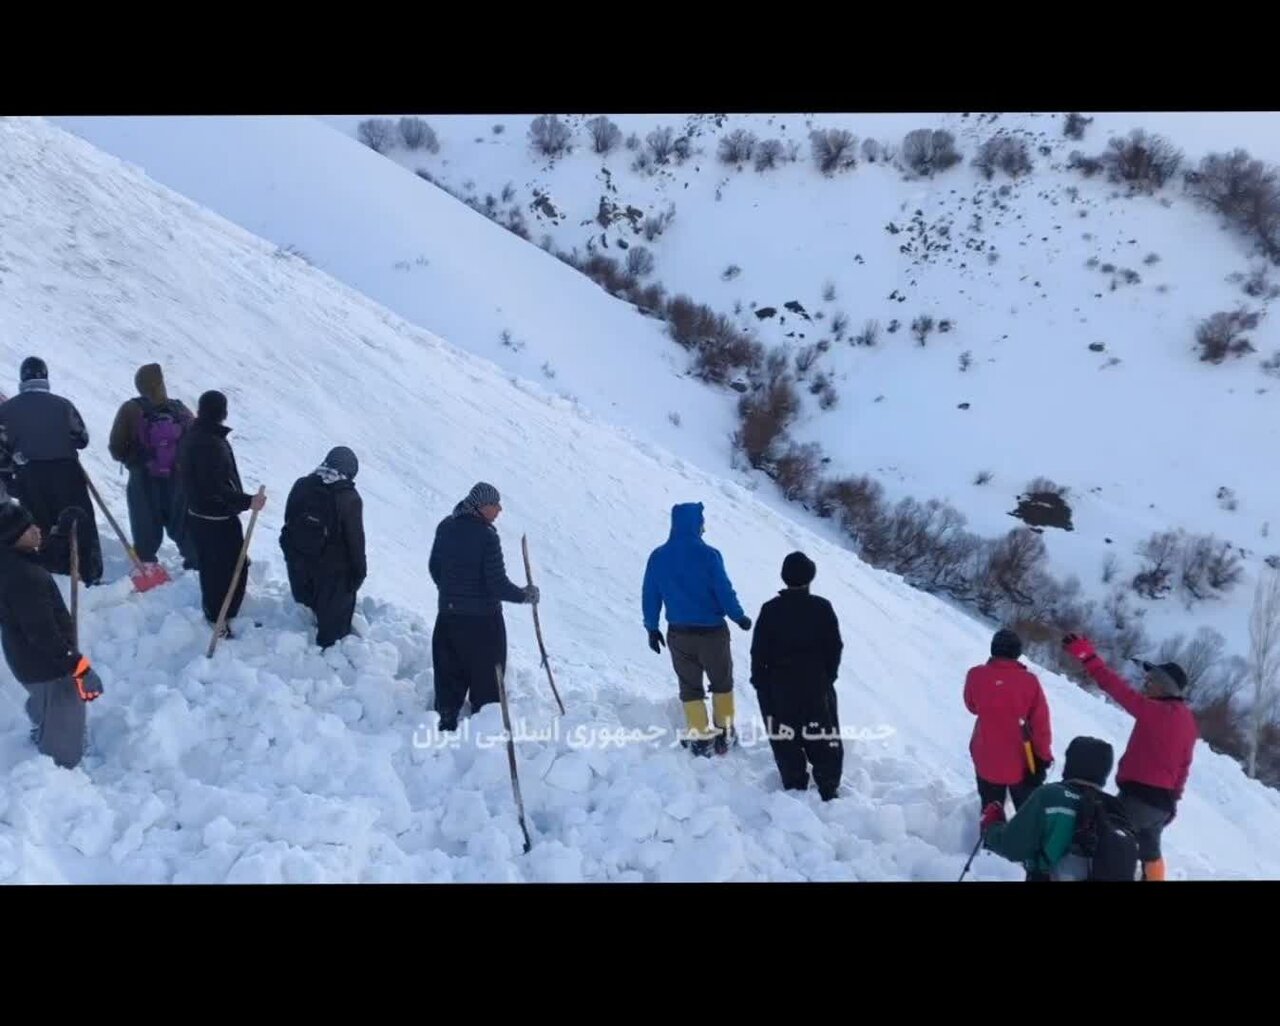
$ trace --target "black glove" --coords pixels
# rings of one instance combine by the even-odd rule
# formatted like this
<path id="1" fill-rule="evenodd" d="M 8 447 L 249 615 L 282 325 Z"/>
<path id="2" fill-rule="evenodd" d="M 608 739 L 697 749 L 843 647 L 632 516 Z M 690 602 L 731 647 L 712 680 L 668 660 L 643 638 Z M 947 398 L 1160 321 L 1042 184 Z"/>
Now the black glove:
<path id="1" fill-rule="evenodd" d="M 752 626 L 752 621 L 750 617 L 744 615 L 744 616 L 736 621 L 737 625 L 744 631 L 749 631 Z"/>
<path id="2" fill-rule="evenodd" d="M 1054 764 L 1052 759 L 1045 761 L 1037 755 L 1033 756 L 1036 767 L 1036 770 L 1030 774 L 1028 779 L 1037 787 L 1041 786 L 1046 782 L 1048 769 Z"/>
<path id="3" fill-rule="evenodd" d="M 82 656 L 73 672 L 72 677 L 76 685 L 78 696 L 85 702 L 93 701 L 101 695 L 103 691 L 102 681 L 87 659 Z"/>
<path id="4" fill-rule="evenodd" d="M 524 600 L 526 604 L 538 604 L 540 600 L 540 593 L 538 587 L 533 585 L 528 585 L 524 590 L 525 597 Z"/>
<path id="5" fill-rule="evenodd" d="M 659 630 L 650 630 L 648 636 L 649 646 L 653 652 L 660 654 L 664 643 L 663 636 Z"/>
<path id="6" fill-rule="evenodd" d="M 69 534 L 73 524 L 87 522 L 89 518 L 87 513 L 79 507 L 71 506 L 63 509 L 58 518 L 55 530 L 63 534 Z"/>

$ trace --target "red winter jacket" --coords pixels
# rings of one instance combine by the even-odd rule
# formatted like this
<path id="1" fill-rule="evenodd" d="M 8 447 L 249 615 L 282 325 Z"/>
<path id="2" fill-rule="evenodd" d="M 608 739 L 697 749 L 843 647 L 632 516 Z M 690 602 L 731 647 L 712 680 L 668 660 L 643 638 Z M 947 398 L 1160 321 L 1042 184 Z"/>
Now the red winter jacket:
<path id="1" fill-rule="evenodd" d="M 977 718 L 969 746 L 977 776 L 990 783 L 1011 785 L 1019 783 L 1031 773 L 1024 747 L 1023 721 L 1029 725 L 1033 750 L 1040 761 L 1047 763 L 1052 759 L 1052 741 L 1049 710 L 1038 678 L 1017 660 L 994 658 L 985 664 L 973 667 L 967 674 L 964 690 L 965 705 Z"/>
<path id="2" fill-rule="evenodd" d="M 1137 796 L 1148 799 L 1163 797 L 1167 800 L 1152 802 L 1173 811 L 1173 803 L 1181 799 L 1188 778 L 1195 745 L 1199 737 L 1198 727 L 1191 708 L 1181 699 L 1148 697 L 1135 690 L 1098 656 L 1083 663 L 1084 667 L 1098 686 L 1136 720 L 1125 751 L 1117 766 L 1116 783 L 1118 787 L 1127 784 L 1140 786 L 1133 789 Z"/>

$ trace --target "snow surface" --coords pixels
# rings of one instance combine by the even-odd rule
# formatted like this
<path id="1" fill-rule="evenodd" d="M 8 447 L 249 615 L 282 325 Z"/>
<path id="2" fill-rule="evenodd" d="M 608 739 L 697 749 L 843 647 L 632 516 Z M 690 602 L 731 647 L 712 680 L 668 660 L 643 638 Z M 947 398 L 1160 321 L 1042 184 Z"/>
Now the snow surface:
<path id="1" fill-rule="evenodd" d="M 987 654 L 987 629 L 781 515 L 738 484 L 715 476 L 423 331 L 344 285 L 42 121 L 0 121 L 5 172 L 0 184 L 0 351 L 11 370 L 32 350 L 49 360 L 54 389 L 76 400 L 95 438 L 85 460 L 115 510 L 124 512 L 123 489 L 105 454 L 105 433 L 139 363 L 163 361 L 172 393 L 190 401 L 208 386 L 228 390 L 235 447 L 247 487 L 266 482 L 270 499 L 254 537 L 250 588 L 238 635 L 207 661 L 195 579 L 176 570 L 174 584 L 139 597 L 130 592 L 119 547 L 107 540 L 110 584 L 85 594 L 82 640 L 107 688 L 90 710 L 91 753 L 76 771 L 59 770 L 29 746 L 20 686 L 0 670 L 0 878 L 8 882 L 955 880 L 977 837 L 962 675 Z M 743 747 L 725 759 L 695 760 L 672 745 L 681 714 L 668 661 L 648 652 L 639 614 L 639 579 L 648 550 L 667 536 L 669 506 L 693 499 L 708 504 L 708 539 L 721 548 L 743 603 L 753 611 L 776 590 L 782 556 L 803 547 L 820 567 L 815 589 L 835 604 L 848 652 L 838 687 L 847 747 L 843 796 L 833 803 L 781 791 L 744 676 L 749 636 L 733 632 Z M 430 629 L 436 598 L 425 573 L 425 539 L 475 479 L 491 479 L 505 495 L 499 530 L 516 580 L 520 533 L 528 532 L 553 667 L 568 713 L 559 719 L 541 668 L 528 610 L 509 606 L 511 704 L 532 852 L 523 856 L 496 706 L 478 713 L 455 743 L 441 744 L 431 712 Z M 360 455 L 371 566 L 354 637 L 321 655 L 304 612 L 289 600 L 275 541 L 286 488 L 338 442 Z M 1237 764 L 1200 746 L 1180 816 L 1165 836 L 1171 878 L 1266 878 L 1280 874 L 1280 795 L 1246 779 Z M 1131 723 L 1120 710 L 1046 673 L 1058 752 L 1081 732 L 1124 744 Z M 1018 867 L 983 854 L 970 871 L 974 879 L 1020 880 Z"/>

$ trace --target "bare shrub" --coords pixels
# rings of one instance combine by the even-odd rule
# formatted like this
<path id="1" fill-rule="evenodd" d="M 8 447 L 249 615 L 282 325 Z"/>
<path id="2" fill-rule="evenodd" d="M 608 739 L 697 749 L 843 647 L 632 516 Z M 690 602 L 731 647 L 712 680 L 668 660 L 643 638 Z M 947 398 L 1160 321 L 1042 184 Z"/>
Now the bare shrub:
<path id="1" fill-rule="evenodd" d="M 418 117 L 406 117 L 400 119 L 398 126 L 401 139 L 406 147 L 411 150 L 425 149 L 432 154 L 439 152 L 439 143 L 435 132 L 426 121 Z"/>
<path id="2" fill-rule="evenodd" d="M 736 371 L 755 371 L 763 361 L 763 346 L 739 331 L 726 317 L 716 315 L 710 330 L 699 342 L 693 371 L 700 379 L 712 384 L 726 384 Z"/>
<path id="3" fill-rule="evenodd" d="M 951 133 L 944 130 L 917 129 L 910 132 L 904 138 L 901 149 L 902 159 L 910 169 L 918 174 L 929 175 L 948 169 L 961 161 L 962 157 L 956 148 L 955 139 Z"/>
<path id="4" fill-rule="evenodd" d="M 787 501 L 810 501 L 820 487 L 821 460 L 822 456 L 820 448 L 815 444 L 800 445 L 793 442 L 773 461 L 769 469 L 770 475 L 778 484 Z"/>
<path id="5" fill-rule="evenodd" d="M 752 466 L 758 469 L 762 466 L 772 448 L 799 410 L 800 400 L 791 379 L 783 375 L 775 378 L 758 392 L 743 396 L 739 403 L 740 426 L 735 438 L 736 445 L 744 452 Z"/>
<path id="6" fill-rule="evenodd" d="M 1209 534 L 1189 538 L 1184 541 L 1179 570 L 1179 585 L 1189 602 L 1205 600 L 1228 592 L 1243 578 L 1243 568 L 1240 559 L 1228 541 L 1220 540 Z"/>
<path id="7" fill-rule="evenodd" d="M 872 319 L 865 322 L 863 329 L 853 340 L 854 344 L 867 347 L 872 347 L 876 345 L 879 339 L 880 331 L 880 326 L 877 320 Z"/>
<path id="8" fill-rule="evenodd" d="M 1110 181 L 1127 184 L 1133 191 L 1152 192 L 1162 187 L 1176 174 L 1184 156 L 1172 143 L 1160 136 L 1136 128 L 1126 137 L 1112 138 L 1100 159 Z"/>
<path id="9" fill-rule="evenodd" d="M 1160 599 L 1166 596 L 1172 589 L 1174 575 L 1180 556 L 1182 540 L 1177 531 L 1170 530 L 1156 533 L 1139 545 L 1137 552 L 1145 562 L 1133 579 L 1132 586 L 1137 593 L 1149 599 Z"/>
<path id="10" fill-rule="evenodd" d="M 1087 156 L 1078 151 L 1074 151 L 1068 156 L 1067 167 L 1078 171 L 1087 178 L 1091 178 L 1104 170 L 1104 161 L 1100 158 Z"/>
<path id="11" fill-rule="evenodd" d="M 697 304 L 689 296 L 681 294 L 672 298 L 667 307 L 667 316 L 670 332 L 674 340 L 685 348 L 693 348 L 700 341 L 710 336 L 715 330 L 716 316 L 712 310 L 704 304 Z"/>
<path id="12" fill-rule="evenodd" d="M 738 166 L 750 161 L 756 149 L 758 140 L 754 134 L 744 129 L 736 129 L 720 139 L 717 151 L 719 160 L 723 163 Z"/>
<path id="13" fill-rule="evenodd" d="M 1200 350 L 1200 361 L 1219 365 L 1230 355 L 1239 357 L 1256 349 L 1244 333 L 1257 327 L 1261 319 L 1261 314 L 1247 311 L 1242 308 L 1229 312 L 1217 312 L 1198 325 L 1196 332 L 1196 343 Z"/>
<path id="14" fill-rule="evenodd" d="M 357 127 L 357 136 L 360 142 L 376 152 L 383 153 L 392 145 L 396 130 L 394 123 L 389 119 L 375 119 L 361 121 Z"/>
<path id="15" fill-rule="evenodd" d="M 600 155 L 607 155 L 619 146 L 622 141 L 622 131 L 608 116 L 600 115 L 588 121 L 586 125 L 591 142 L 593 152 Z"/>
<path id="16" fill-rule="evenodd" d="M 1113 553 L 1108 553 L 1104 558 L 1102 572 L 1102 583 L 1107 584 L 1111 584 L 1119 570 L 1119 558 Z"/>
<path id="17" fill-rule="evenodd" d="M 810 143 L 813 160 L 822 174 L 829 175 L 856 166 L 857 139 L 849 131 L 841 129 L 814 130 L 810 135 Z"/>
<path id="18" fill-rule="evenodd" d="M 973 482 L 974 486 L 984 486 L 992 481 L 994 476 L 992 472 L 988 470 L 982 470 L 976 475 Z"/>
<path id="19" fill-rule="evenodd" d="M 1187 176 L 1189 192 L 1200 202 L 1221 214 L 1230 225 L 1255 242 L 1264 254 L 1276 262 L 1280 262 L 1280 170 L 1250 157 L 1246 151 L 1239 149 L 1227 154 L 1211 154 L 1202 161 L 1196 170 Z"/>
<path id="20" fill-rule="evenodd" d="M 795 362 L 797 377 L 802 381 L 817 359 L 818 353 L 816 346 L 810 345 L 802 348 L 795 354 Z"/>
<path id="21" fill-rule="evenodd" d="M 918 343 L 922 346 L 926 345 L 927 337 L 931 334 L 935 327 L 934 319 L 928 315 L 920 315 L 912 322 L 911 330 Z"/>
<path id="22" fill-rule="evenodd" d="M 761 172 L 776 168 L 783 159 L 784 155 L 784 148 L 782 142 L 777 139 L 769 139 L 761 142 L 755 150 L 754 165 L 756 171 Z"/>
<path id="23" fill-rule="evenodd" d="M 674 148 L 674 133 L 671 127 L 663 127 L 652 130 L 646 137 L 646 143 L 648 147 L 648 151 L 655 162 L 660 165 L 668 163 Z"/>
<path id="24" fill-rule="evenodd" d="M 960 354 L 959 361 L 959 369 L 962 373 L 968 371 L 972 365 L 973 361 L 972 351 L 966 351 Z"/>
<path id="25" fill-rule="evenodd" d="M 569 152 L 572 138 L 572 129 L 556 115 L 543 114 L 532 120 L 529 131 L 529 141 L 534 150 L 541 155 L 554 159 Z"/>
<path id="26" fill-rule="evenodd" d="M 1077 141 L 1083 139 L 1087 126 L 1092 122 L 1094 118 L 1087 118 L 1078 112 L 1069 112 L 1064 119 L 1064 137 Z"/>
<path id="27" fill-rule="evenodd" d="M 981 145 L 973 163 L 989 181 L 993 178 L 997 170 L 1003 171 L 1010 176 L 1016 178 L 1030 172 L 1033 167 L 1025 140 L 1019 137 L 1006 134 L 999 134 L 989 139 Z"/>
<path id="28" fill-rule="evenodd" d="M 628 271 L 638 278 L 642 278 L 652 273 L 655 267 L 655 262 L 652 252 L 644 246 L 634 246 L 627 251 L 626 263 Z"/>

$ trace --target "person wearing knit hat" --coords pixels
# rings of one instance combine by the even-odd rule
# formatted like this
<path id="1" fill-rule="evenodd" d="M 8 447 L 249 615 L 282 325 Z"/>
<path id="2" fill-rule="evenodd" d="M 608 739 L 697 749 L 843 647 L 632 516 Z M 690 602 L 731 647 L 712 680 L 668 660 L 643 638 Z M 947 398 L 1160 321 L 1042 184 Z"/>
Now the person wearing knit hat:
<path id="1" fill-rule="evenodd" d="M 139 367 L 133 379 L 137 394 L 119 407 L 109 435 L 108 449 L 112 458 L 128 470 L 126 495 L 133 546 L 140 561 L 145 564 L 155 563 L 166 532 L 178 549 L 186 570 L 197 567 L 195 548 L 186 529 L 186 509 L 177 468 L 177 460 L 181 439 L 195 418 L 190 410 L 180 399 L 169 397 L 161 364 L 151 363 Z"/>
<path id="2" fill-rule="evenodd" d="M 980 810 L 994 801 L 1002 805 L 1008 797 L 1017 810 L 1045 779 L 1047 770 L 1053 763 L 1050 711 L 1039 679 L 1019 661 L 1022 651 L 1021 638 L 1013 631 L 1003 627 L 992 636 L 989 661 L 971 668 L 966 675 L 963 694 L 966 709 L 976 717 L 969 747 L 974 766 Z"/>
<path id="3" fill-rule="evenodd" d="M 232 637 L 231 625 L 243 603 L 251 560 L 246 556 L 237 577 L 236 570 L 244 540 L 240 515 L 249 510 L 260 511 L 266 504 L 265 489 L 253 496 L 244 491 L 232 448 L 227 438 L 231 429 L 224 424 L 228 409 L 227 397 L 212 389 L 199 396 L 196 419 L 183 434 L 178 452 L 178 470 L 186 503 L 187 517 L 186 526 L 196 555 L 203 613 L 210 624 L 216 624 L 228 592 L 231 597 L 222 631 L 225 637 Z"/>
<path id="4" fill-rule="evenodd" d="M 816 565 L 802 552 L 793 552 L 784 559 L 781 575 L 786 588 L 763 605 L 756 620 L 751 647 L 751 680 L 784 790 L 807 790 L 810 772 L 823 802 L 837 797 L 842 774 L 843 752 L 835 687 L 842 656 L 843 646 L 837 615 L 828 599 L 810 593 L 809 587 L 816 575 Z"/>
<path id="5" fill-rule="evenodd" d="M 84 756 L 86 703 L 97 698 L 104 690 L 99 676 L 76 646 L 70 615 L 58 587 L 41 560 L 42 533 L 32 514 L 15 499 L 0 503 L 0 644 L 10 671 L 27 692 L 26 711 L 32 726 L 31 736 L 39 751 L 64 768 L 74 768 Z"/>
<path id="6" fill-rule="evenodd" d="M 464 703 L 469 700 L 472 713 L 498 699 L 498 678 L 506 674 L 507 638 L 502 603 L 536 603 L 541 599 L 536 586 L 518 586 L 507 577 L 500 538 L 494 524 L 502 509 L 500 492 L 488 482 L 478 482 L 437 526 L 427 566 L 438 591 L 438 606 L 432 641 L 435 692 L 434 705 L 442 731 L 455 731 Z"/>
<path id="7" fill-rule="evenodd" d="M 352 449 L 340 446 L 332 448 L 315 471 L 297 480 L 288 496 L 279 544 L 284 555 L 293 598 L 313 611 L 317 625 L 316 643 L 323 650 L 352 633 L 352 623 L 358 592 L 367 575 L 362 499 L 353 482 L 360 466 Z"/>
<path id="8" fill-rule="evenodd" d="M 983 846 L 997 855 L 1024 865 L 1028 882 L 1105 881 L 1135 882 L 1139 877 L 1138 840 L 1120 799 L 1104 791 L 1115 758 L 1111 745 L 1098 738 L 1080 736 L 1073 739 L 1066 749 L 1062 780 L 1037 788 L 1007 823 L 1002 803 L 992 802 L 984 810 L 980 825 Z"/>
<path id="9" fill-rule="evenodd" d="M 1061 642 L 1066 652 L 1078 660 L 1095 683 L 1136 721 L 1116 771 L 1117 786 L 1128 817 L 1137 830 L 1145 881 L 1164 881 L 1167 867 L 1162 853 L 1162 834 L 1175 818 L 1188 781 L 1199 730 L 1195 716 L 1186 700 L 1190 685 L 1184 669 L 1176 663 L 1153 664 L 1142 660 L 1134 660 L 1145 672 L 1141 693 L 1103 661 L 1090 639 L 1068 633 Z"/>
<path id="10" fill-rule="evenodd" d="M 89 433 L 75 405 L 65 397 L 51 393 L 48 368 L 42 358 L 31 356 L 21 364 L 19 394 L 0 404 L 0 477 L 7 478 L 7 491 L 22 501 L 45 536 L 49 535 L 64 509 L 75 506 L 87 513 L 78 530 L 79 562 L 82 579 L 88 587 L 101 582 L 103 561 L 93 505 L 78 454 L 89 445 Z"/>

